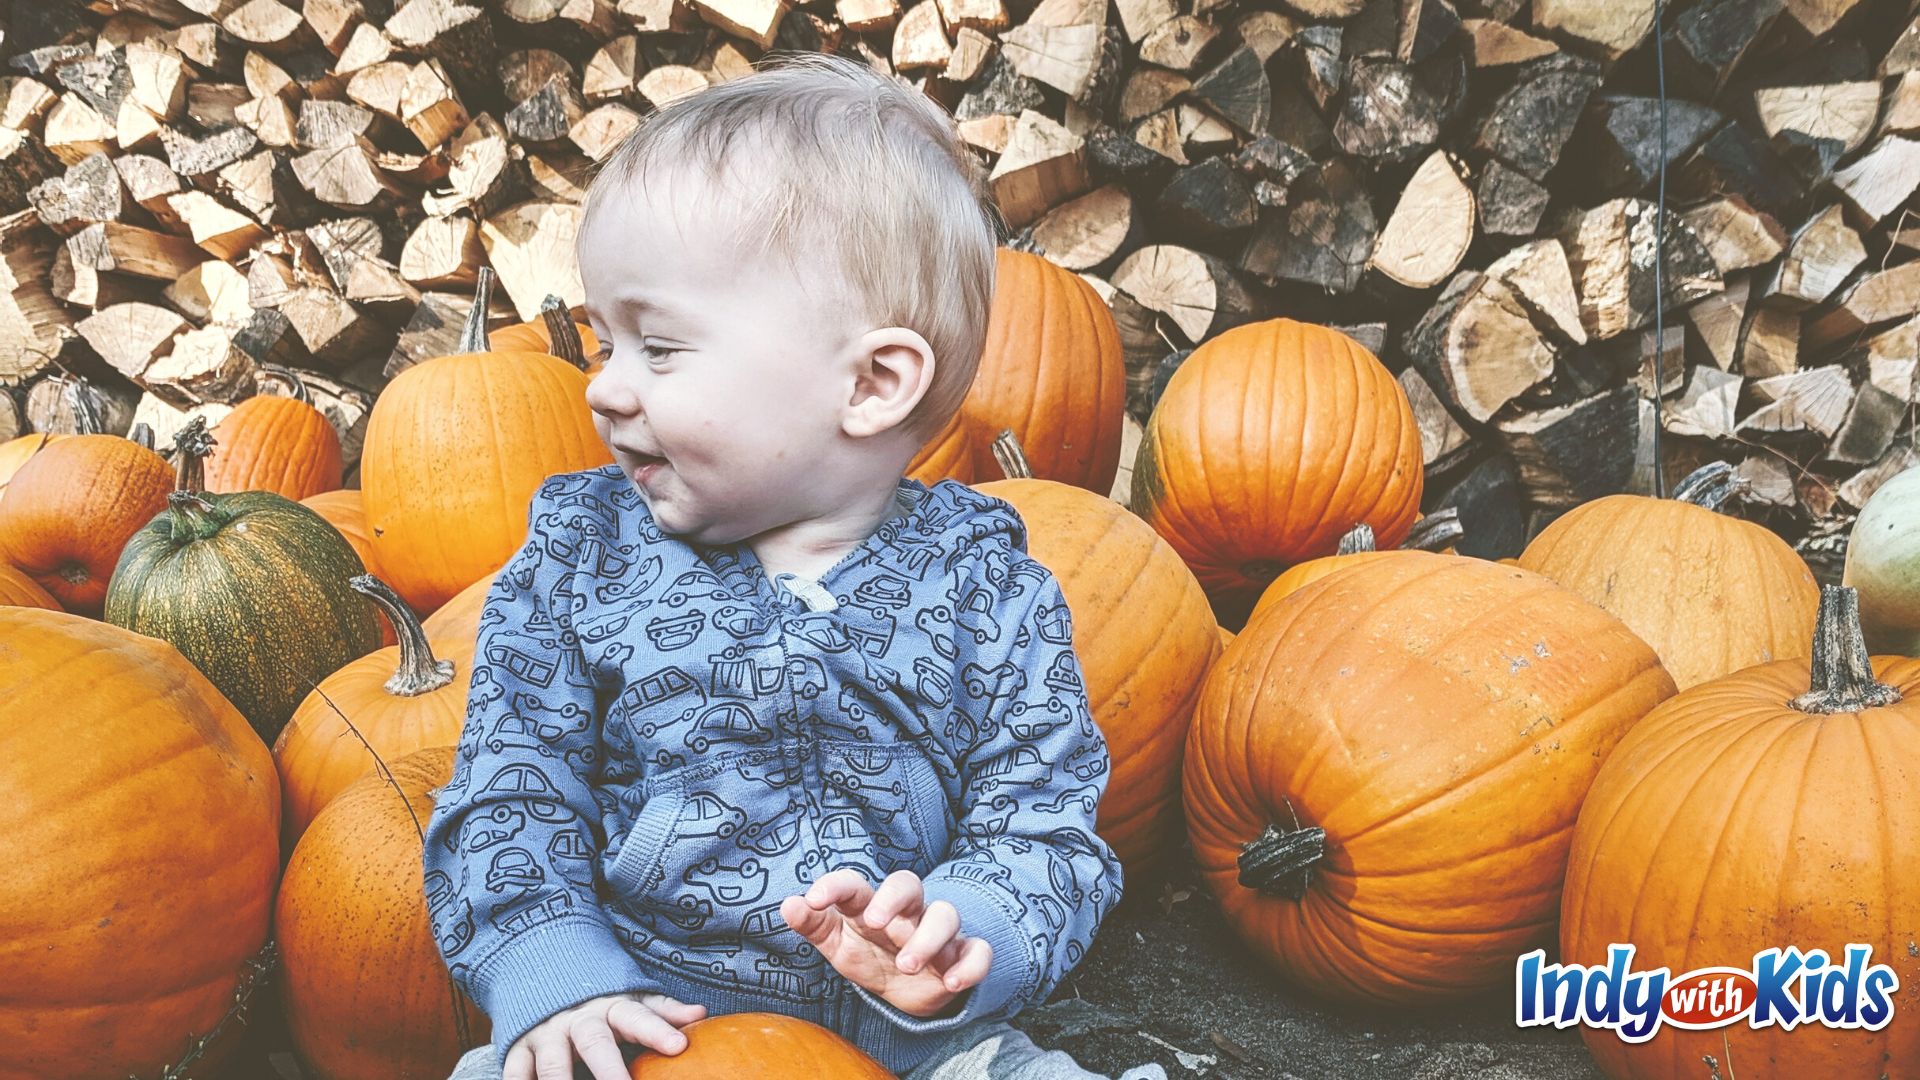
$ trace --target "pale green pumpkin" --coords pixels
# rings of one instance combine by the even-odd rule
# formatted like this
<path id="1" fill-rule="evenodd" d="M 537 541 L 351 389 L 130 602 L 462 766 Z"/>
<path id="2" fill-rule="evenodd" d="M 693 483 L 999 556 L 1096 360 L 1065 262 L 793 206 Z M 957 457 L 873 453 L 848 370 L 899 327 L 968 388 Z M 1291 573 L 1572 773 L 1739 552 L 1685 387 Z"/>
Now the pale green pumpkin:
<path id="1" fill-rule="evenodd" d="M 1911 467 L 1882 484 L 1863 507 L 1851 534 L 1843 581 L 1858 592 L 1862 626 L 1870 653 L 1920 657 L 1920 467 Z"/>

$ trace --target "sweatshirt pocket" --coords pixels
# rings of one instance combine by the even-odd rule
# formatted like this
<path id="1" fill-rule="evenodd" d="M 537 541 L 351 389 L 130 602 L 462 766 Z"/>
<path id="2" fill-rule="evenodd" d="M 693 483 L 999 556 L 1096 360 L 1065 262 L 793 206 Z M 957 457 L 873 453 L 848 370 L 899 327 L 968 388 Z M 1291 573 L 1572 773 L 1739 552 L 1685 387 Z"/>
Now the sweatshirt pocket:
<path id="1" fill-rule="evenodd" d="M 647 795 L 619 850 L 604 872 L 608 887 L 618 897 L 629 899 L 639 897 L 658 887 L 657 872 L 688 800 L 683 784 L 673 778 Z"/>
<path id="2" fill-rule="evenodd" d="M 879 878 L 903 868 L 923 876 L 945 858 L 951 838 L 951 820 L 937 772 L 917 747 L 902 744 L 830 743 L 823 747 L 823 761 L 827 790 L 823 805 L 822 839 L 841 856 L 866 865 Z"/>

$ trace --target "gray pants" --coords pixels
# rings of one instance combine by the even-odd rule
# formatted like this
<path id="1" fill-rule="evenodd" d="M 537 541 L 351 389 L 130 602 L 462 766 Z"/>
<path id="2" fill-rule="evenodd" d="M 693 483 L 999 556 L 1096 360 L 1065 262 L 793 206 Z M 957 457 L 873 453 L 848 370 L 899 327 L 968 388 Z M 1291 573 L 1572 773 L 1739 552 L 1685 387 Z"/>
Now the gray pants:
<path id="1" fill-rule="evenodd" d="M 901 1080 L 1109 1080 L 1104 1076 L 1082 1069 L 1065 1051 L 1041 1049 L 1024 1033 L 1004 1021 L 981 1021 L 956 1030 Z M 448 1080 L 501 1080 L 502 1073 L 490 1044 L 474 1048 L 461 1058 Z M 1162 1066 L 1151 1063 L 1128 1070 L 1115 1080 L 1168 1080 Z M 589 1074 L 576 1062 L 576 1079 L 584 1080 Z"/>

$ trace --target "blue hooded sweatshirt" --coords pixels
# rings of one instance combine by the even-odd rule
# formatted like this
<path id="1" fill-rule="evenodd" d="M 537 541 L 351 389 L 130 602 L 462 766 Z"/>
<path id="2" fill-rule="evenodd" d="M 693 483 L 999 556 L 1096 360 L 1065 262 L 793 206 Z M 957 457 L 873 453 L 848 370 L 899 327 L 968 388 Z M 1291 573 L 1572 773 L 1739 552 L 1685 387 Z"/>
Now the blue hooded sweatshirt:
<path id="1" fill-rule="evenodd" d="M 540 1020 L 593 996 L 656 990 L 719 1015 L 758 1010 L 800 1017 L 839 1032 L 894 1072 L 907 1072 L 951 1029 L 1041 1002 L 1080 959 L 1122 891 L 1121 865 L 1093 827 L 1110 768 L 1105 741 L 1091 718 L 1065 600 L 1052 574 L 1025 553 L 1025 528 L 1009 504 L 957 483 L 900 482 L 895 514 L 818 581 L 767 575 L 747 548 L 692 546 L 661 533 L 628 478 L 612 466 L 549 478 L 532 501 L 527 542 L 494 581 L 481 617 L 465 722 L 452 779 L 439 793 L 425 837 L 425 890 L 437 943 L 454 979 L 490 1017 L 499 1056 Z M 847 980 L 779 915 L 782 900 L 839 867 L 856 868 L 873 886 L 901 868 L 921 876 L 927 901 L 946 900 L 959 912 L 962 933 L 992 945 L 991 972 L 940 1019 L 914 1018 Z"/>

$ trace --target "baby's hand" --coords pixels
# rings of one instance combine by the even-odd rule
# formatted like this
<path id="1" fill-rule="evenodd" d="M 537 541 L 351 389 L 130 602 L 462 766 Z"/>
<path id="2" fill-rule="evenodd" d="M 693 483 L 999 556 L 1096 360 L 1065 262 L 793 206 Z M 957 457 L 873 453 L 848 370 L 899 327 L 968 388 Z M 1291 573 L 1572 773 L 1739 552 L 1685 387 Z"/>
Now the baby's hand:
<path id="1" fill-rule="evenodd" d="M 787 922 L 812 943 L 841 974 L 908 1014 L 924 1018 L 936 1016 L 959 995 L 982 981 L 988 972 L 993 954 L 987 941 L 959 934 L 959 913 L 945 900 L 925 905 L 921 880 L 909 870 L 892 873 L 875 891 L 858 871 L 842 868 L 823 875 L 804 893 L 786 897 L 780 910 Z"/>
<path id="2" fill-rule="evenodd" d="M 503 1080 L 573 1080 L 575 1055 L 589 1068 L 595 1080 L 627 1080 L 630 1074 L 615 1036 L 671 1056 L 685 1049 L 688 1039 L 677 1029 L 704 1017 L 705 1006 L 685 1004 L 660 993 L 611 995 L 593 998 L 551 1016 L 528 1031 L 510 1047 L 503 1065 Z"/>

